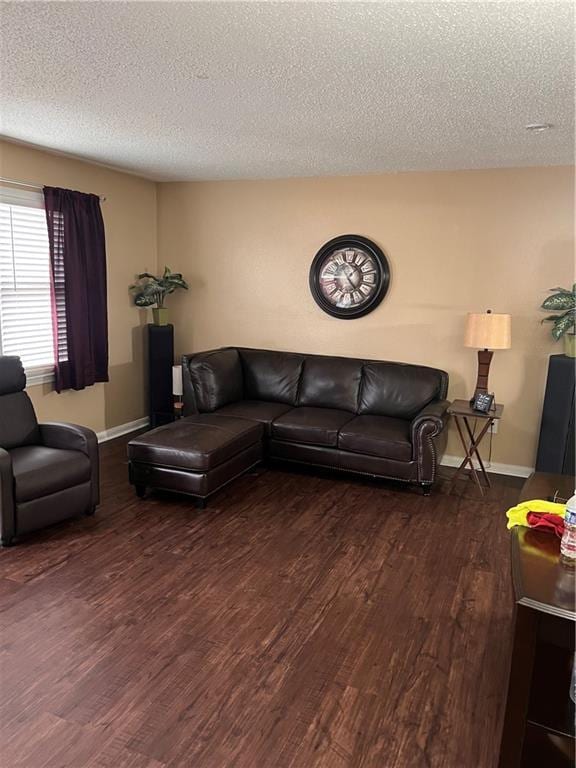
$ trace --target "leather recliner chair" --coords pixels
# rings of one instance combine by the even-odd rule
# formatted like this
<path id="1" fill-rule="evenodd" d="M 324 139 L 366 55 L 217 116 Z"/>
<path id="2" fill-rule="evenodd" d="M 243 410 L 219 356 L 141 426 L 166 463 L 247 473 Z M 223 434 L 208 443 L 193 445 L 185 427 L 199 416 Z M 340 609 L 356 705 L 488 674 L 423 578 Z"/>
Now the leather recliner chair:
<path id="1" fill-rule="evenodd" d="M 33 406 L 25 390 L 26 378 L 20 359 L 15 356 L 0 357 L 0 544 L 8 547 L 20 535 L 81 514 L 93 514 L 99 502 L 99 462 L 97 438 L 93 431 L 85 427 L 62 423 L 38 423 Z"/>

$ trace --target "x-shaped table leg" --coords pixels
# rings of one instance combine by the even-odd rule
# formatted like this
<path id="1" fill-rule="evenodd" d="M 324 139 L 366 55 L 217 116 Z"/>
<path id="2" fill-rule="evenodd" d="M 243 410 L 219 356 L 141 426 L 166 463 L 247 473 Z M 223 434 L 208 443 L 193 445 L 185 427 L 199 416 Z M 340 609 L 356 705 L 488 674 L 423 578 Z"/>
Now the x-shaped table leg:
<path id="1" fill-rule="evenodd" d="M 475 439 L 467 417 L 464 417 L 464 421 L 470 440 L 470 448 L 477 459 L 483 476 L 487 486 L 491 487 L 490 479 L 487 474 L 481 457 L 478 450 L 478 447 L 484 436 L 492 424 L 492 420 L 487 420 L 485 425 L 478 436 L 476 440 Z"/>
<path id="2" fill-rule="evenodd" d="M 468 464 L 470 467 L 471 473 L 481 493 L 485 493 L 478 474 L 471 457 L 475 456 L 478 460 L 481 472 L 487 486 L 490 487 L 490 481 L 479 453 L 478 448 L 481 442 L 492 423 L 493 419 L 486 419 L 486 423 L 480 432 L 477 438 L 475 438 L 467 418 L 462 416 L 470 442 L 467 444 L 466 438 L 461 426 L 459 417 L 455 415 L 455 420 L 457 428 L 465 453 L 465 457 L 452 479 L 452 483 L 456 481 Z"/>

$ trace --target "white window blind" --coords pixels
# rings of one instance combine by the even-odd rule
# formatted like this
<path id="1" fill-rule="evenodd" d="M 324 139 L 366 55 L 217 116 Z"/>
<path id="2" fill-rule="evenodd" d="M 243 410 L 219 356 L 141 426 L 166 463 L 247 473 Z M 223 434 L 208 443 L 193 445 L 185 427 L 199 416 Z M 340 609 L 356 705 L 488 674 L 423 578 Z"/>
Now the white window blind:
<path id="1" fill-rule="evenodd" d="M 0 190 L 0 354 L 20 356 L 30 378 L 35 379 L 53 371 L 54 356 L 50 283 L 50 263 L 47 227 L 42 195 L 16 190 Z"/>

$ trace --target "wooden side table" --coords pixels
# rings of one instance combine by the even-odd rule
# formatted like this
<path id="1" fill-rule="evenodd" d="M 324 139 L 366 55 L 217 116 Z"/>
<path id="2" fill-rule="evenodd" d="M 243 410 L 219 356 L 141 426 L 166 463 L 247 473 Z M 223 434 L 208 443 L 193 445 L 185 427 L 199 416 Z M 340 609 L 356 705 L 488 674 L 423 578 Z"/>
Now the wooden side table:
<path id="1" fill-rule="evenodd" d="M 486 487 L 491 487 L 490 481 L 478 449 L 480 444 L 493 423 L 502 417 L 504 406 L 500 404 L 494 404 L 492 409 L 486 413 L 473 410 L 467 400 L 456 400 L 448 407 L 448 413 L 453 416 L 465 454 L 464 459 L 454 475 L 451 482 L 454 483 L 469 465 L 471 473 L 482 495 L 485 491 L 479 478 L 483 477 Z M 470 421 L 472 419 L 478 419 L 484 422 L 477 437 Z M 474 467 L 473 456 L 478 460 L 480 472 Z"/>
<path id="2" fill-rule="evenodd" d="M 575 705 L 570 697 L 571 675 L 574 663 L 576 616 L 575 569 L 562 564 L 560 554 L 560 539 L 548 531 L 517 526 L 510 531 L 512 576 L 515 600 L 514 630 L 508 691 L 498 768 L 573 768 L 576 745 L 575 722 Z M 566 499 L 573 494 L 575 477 L 566 475 L 557 475 L 537 472 L 527 480 L 520 495 L 519 501 L 550 498 L 557 494 Z"/>

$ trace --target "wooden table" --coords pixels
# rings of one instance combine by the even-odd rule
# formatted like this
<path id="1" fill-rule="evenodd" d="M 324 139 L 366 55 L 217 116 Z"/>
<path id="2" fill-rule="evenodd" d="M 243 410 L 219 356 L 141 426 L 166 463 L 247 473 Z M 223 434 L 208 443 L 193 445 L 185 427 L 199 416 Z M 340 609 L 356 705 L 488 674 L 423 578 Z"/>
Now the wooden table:
<path id="1" fill-rule="evenodd" d="M 502 417 L 504 406 L 496 403 L 491 410 L 486 413 L 479 412 L 471 408 L 469 401 L 465 400 L 456 400 L 448 407 L 448 413 L 453 416 L 465 454 L 465 457 L 452 478 L 451 483 L 455 482 L 469 464 L 471 474 L 483 495 L 484 489 L 480 480 L 481 476 L 484 480 L 486 487 L 490 487 L 490 481 L 478 449 L 481 442 L 494 422 Z M 479 419 L 484 422 L 477 437 L 474 428 L 470 423 L 470 419 Z M 480 470 L 480 474 L 476 469 L 473 462 L 473 456 L 477 459 Z"/>
<path id="2" fill-rule="evenodd" d="M 511 532 L 512 577 L 516 601 L 513 646 L 508 693 L 499 764 L 500 768 L 551 768 L 574 765 L 575 736 L 574 727 L 574 705 L 569 696 L 571 672 L 575 653 L 574 633 L 576 622 L 575 589 L 575 570 L 560 562 L 560 540 L 552 533 L 517 526 Z M 546 499 L 557 493 L 565 499 L 573 494 L 575 478 L 571 476 L 536 473 L 524 484 L 519 500 Z"/>

